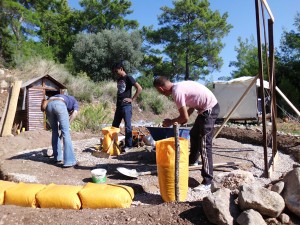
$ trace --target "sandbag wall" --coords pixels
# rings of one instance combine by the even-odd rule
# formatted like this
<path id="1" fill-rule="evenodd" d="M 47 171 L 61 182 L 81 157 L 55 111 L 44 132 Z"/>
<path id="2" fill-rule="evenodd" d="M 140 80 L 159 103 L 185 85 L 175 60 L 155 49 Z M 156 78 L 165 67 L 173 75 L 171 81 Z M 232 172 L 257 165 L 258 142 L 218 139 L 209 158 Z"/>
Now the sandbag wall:
<path id="1" fill-rule="evenodd" d="M 134 192 L 132 188 L 124 185 L 104 184 L 100 184 L 88 183 L 84 186 L 61 185 L 51 184 L 47 185 L 43 184 L 29 183 L 22 183 L 24 182 L 17 183 L 0 180 L 0 205 L 13 205 L 37 208 L 37 207 L 44 208 L 82 209 L 87 208 L 129 208 L 134 197 Z"/>

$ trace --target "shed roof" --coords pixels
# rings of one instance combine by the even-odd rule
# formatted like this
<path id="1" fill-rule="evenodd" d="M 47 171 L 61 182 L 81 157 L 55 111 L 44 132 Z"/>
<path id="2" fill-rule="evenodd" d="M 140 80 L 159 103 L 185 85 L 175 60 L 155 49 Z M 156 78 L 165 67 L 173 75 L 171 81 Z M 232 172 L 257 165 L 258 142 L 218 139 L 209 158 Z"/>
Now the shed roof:
<path id="1" fill-rule="evenodd" d="M 59 87 L 63 89 L 66 89 L 67 87 L 61 83 L 59 82 L 55 79 L 49 75 L 48 74 L 46 75 L 42 75 L 42 76 L 31 79 L 23 83 L 21 87 L 22 89 L 28 86 L 29 86 L 35 82 L 43 78 L 46 78 L 50 80 L 54 83 Z"/>

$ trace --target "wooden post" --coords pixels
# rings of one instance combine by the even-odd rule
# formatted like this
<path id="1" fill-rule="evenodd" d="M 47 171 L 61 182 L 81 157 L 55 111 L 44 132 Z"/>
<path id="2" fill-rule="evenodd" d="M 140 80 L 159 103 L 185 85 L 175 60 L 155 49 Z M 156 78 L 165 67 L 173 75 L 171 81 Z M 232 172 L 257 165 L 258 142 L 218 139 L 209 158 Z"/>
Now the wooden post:
<path id="1" fill-rule="evenodd" d="M 180 198 L 179 187 L 179 170 L 180 152 L 179 134 L 179 130 L 178 123 L 175 123 L 173 127 L 174 128 L 175 140 L 175 198 L 176 202 L 179 202 Z"/>
<path id="2" fill-rule="evenodd" d="M 1 133 L 1 136 L 7 136 L 12 134 L 12 128 L 16 112 L 17 106 L 20 90 L 22 83 L 22 81 L 15 81 L 12 88 L 11 92 L 11 96 L 10 96 L 7 110 Z"/>
<path id="3" fill-rule="evenodd" d="M 271 163 L 273 172 L 275 169 L 275 164 L 276 154 L 278 157 L 277 150 L 277 120 L 276 122 L 277 117 L 276 104 L 277 106 L 276 99 L 276 89 L 275 70 L 274 49 L 273 25 L 273 23 L 274 23 L 270 18 L 268 21 L 269 47 L 269 54 L 270 60 L 269 69 L 270 73 L 269 82 L 269 87 L 271 94 L 271 112 L 272 132 L 272 161 Z M 271 176 L 270 171 L 269 169 L 269 177 Z"/>
<path id="4" fill-rule="evenodd" d="M 266 125 L 266 121 L 265 104 L 264 85 L 263 83 L 264 79 L 263 75 L 264 73 L 263 69 L 262 50 L 261 36 L 260 19 L 260 7 L 259 0 L 255 0 L 256 18 L 257 38 L 258 55 L 259 67 L 259 74 L 260 84 L 259 91 L 261 99 L 262 113 L 263 136 L 264 159 L 265 165 L 265 177 L 269 178 L 268 171 L 269 166 L 268 165 L 268 159 L 267 144 Z"/>

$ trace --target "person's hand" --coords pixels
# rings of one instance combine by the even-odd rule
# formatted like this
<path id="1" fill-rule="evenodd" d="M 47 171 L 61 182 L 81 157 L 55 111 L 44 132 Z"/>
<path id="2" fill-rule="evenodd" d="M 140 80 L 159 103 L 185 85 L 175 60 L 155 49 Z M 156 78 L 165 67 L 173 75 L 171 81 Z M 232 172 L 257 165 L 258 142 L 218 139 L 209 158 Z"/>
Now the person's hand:
<path id="1" fill-rule="evenodd" d="M 130 98 L 124 98 L 123 102 L 127 103 L 131 103 L 132 101 L 132 99 Z"/>
<path id="2" fill-rule="evenodd" d="M 167 118 L 163 120 L 162 126 L 165 127 L 169 127 L 174 124 L 173 123 L 172 119 L 169 119 Z"/>

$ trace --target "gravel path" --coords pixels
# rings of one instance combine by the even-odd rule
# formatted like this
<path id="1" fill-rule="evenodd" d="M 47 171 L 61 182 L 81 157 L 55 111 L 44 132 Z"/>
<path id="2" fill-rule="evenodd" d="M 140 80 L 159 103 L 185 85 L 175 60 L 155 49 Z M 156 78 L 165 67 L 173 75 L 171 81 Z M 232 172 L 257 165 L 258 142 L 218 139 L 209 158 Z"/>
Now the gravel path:
<path id="1" fill-rule="evenodd" d="M 82 185 L 92 181 L 90 170 L 97 168 L 103 168 L 107 170 L 107 183 L 113 183 L 124 184 L 132 187 L 135 191 L 135 198 L 132 207 L 143 205 L 154 205 L 163 203 L 160 194 L 157 175 L 150 175 L 140 176 L 136 179 L 126 177 L 117 172 L 116 167 L 125 167 L 129 169 L 135 169 L 140 172 L 156 169 L 155 158 L 155 152 L 149 147 L 136 148 L 134 151 L 117 156 L 119 157 L 99 158 L 92 155 L 96 148 L 93 147 L 100 143 L 98 138 L 92 138 L 73 142 L 77 160 L 78 160 L 78 166 L 74 168 L 62 168 L 61 165 L 54 165 L 49 157 L 45 157 L 46 153 L 51 151 L 51 147 L 22 151 L 16 155 L 8 157 L 2 164 L 2 168 L 9 178 L 9 180 L 26 182 L 45 183 L 43 184 L 54 183 L 59 184 Z M 216 138 L 213 143 L 214 163 L 229 162 L 241 162 L 242 165 L 232 169 L 241 169 L 250 171 L 254 175 L 256 184 L 264 186 L 274 180 L 278 179 L 285 173 L 291 170 L 295 161 L 288 155 L 278 152 L 279 156 L 272 177 L 268 178 L 263 178 L 264 166 L 264 155 L 262 147 L 242 143 L 222 138 Z M 210 192 L 195 192 L 191 189 L 200 184 L 202 179 L 199 171 L 190 171 L 189 176 L 189 184 L 187 202 L 201 201 Z M 271 149 L 268 149 L 268 156 L 271 157 Z M 215 175 L 221 172 L 215 171 Z"/>

